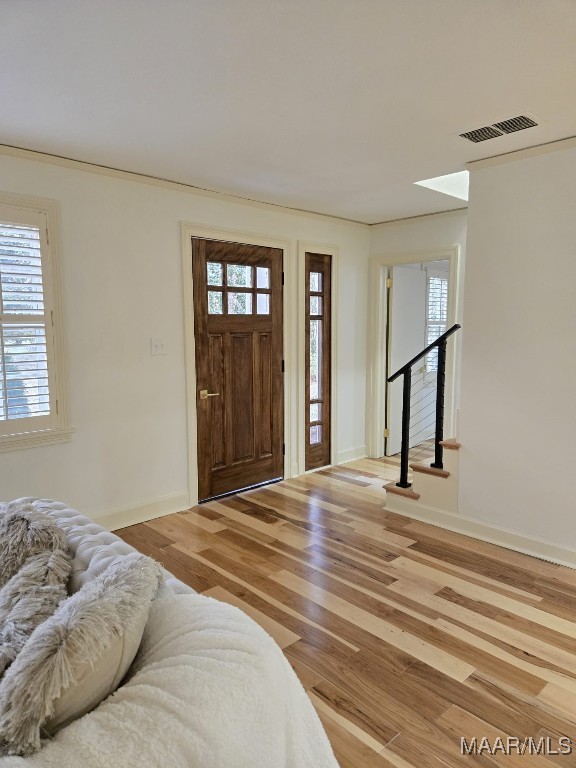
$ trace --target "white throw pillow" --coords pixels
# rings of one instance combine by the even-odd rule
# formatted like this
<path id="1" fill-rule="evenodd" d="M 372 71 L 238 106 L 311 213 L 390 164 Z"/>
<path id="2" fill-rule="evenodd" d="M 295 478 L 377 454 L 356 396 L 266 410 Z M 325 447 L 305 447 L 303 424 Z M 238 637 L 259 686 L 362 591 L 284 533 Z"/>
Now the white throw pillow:
<path id="1" fill-rule="evenodd" d="M 99 576 L 63 602 L 52 616 L 38 626 L 0 682 L 0 754 L 29 755 L 40 749 L 40 734 L 43 726 L 50 734 L 89 711 L 116 689 L 133 661 L 139 646 L 151 602 L 157 593 L 162 571 L 152 559 L 142 556 L 135 559 L 117 558 Z"/>

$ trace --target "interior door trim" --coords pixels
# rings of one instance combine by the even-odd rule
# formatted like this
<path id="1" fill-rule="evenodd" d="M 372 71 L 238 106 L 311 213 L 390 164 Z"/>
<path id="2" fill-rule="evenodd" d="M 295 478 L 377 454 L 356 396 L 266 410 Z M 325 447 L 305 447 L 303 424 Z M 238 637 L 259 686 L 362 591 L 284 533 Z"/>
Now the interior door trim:
<path id="1" fill-rule="evenodd" d="M 294 412 L 296 381 L 294 361 L 291 354 L 293 342 L 293 299 L 290 288 L 295 282 L 294 276 L 296 264 L 291 255 L 290 241 L 261 234 L 210 227 L 200 224 L 181 221 L 182 276 L 186 386 L 188 493 L 189 503 L 191 507 L 198 503 L 197 425 L 196 406 L 197 400 L 196 387 L 194 317 L 192 266 L 192 238 L 199 238 L 242 243 L 279 249 L 283 251 L 283 259 L 285 279 L 283 309 L 283 350 L 285 365 L 284 396 L 284 437 L 285 445 L 284 468 L 284 478 L 295 477 L 295 463 L 291 460 L 293 445 L 292 413 Z"/>

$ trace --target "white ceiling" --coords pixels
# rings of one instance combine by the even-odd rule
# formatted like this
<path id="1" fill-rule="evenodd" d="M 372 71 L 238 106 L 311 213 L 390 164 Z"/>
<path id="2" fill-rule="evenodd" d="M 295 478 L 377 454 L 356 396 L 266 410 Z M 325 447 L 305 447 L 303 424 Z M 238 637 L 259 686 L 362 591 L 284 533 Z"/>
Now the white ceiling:
<path id="1" fill-rule="evenodd" d="M 463 202 L 412 184 L 416 181 L 461 170 L 468 161 L 576 135 L 576 0 L 2 0 L 0 7 L 0 143 L 147 174 L 253 199 L 372 223 L 461 207 Z M 475 145 L 459 137 L 458 133 L 521 114 L 536 116 L 540 126 Z"/>

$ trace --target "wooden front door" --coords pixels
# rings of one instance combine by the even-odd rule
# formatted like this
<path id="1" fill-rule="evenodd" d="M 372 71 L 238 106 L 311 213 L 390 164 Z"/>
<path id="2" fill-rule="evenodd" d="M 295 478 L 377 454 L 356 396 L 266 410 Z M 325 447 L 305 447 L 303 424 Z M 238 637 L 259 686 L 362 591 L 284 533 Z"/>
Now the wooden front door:
<path id="1" fill-rule="evenodd" d="M 283 415 L 282 250 L 268 247 L 192 238 L 197 398 L 199 497 L 201 501 L 283 477 Z"/>

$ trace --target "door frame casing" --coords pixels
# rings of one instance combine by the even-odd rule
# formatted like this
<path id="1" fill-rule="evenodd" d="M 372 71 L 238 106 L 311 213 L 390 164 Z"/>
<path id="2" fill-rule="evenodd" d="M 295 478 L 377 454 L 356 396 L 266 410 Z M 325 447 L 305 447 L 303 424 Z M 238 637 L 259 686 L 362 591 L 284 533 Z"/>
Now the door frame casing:
<path id="1" fill-rule="evenodd" d="M 282 251 L 283 270 L 286 275 L 289 271 L 292 263 L 290 241 L 269 236 L 242 231 L 208 227 L 204 225 L 181 221 L 182 272 L 186 386 L 188 493 L 190 506 L 197 505 L 199 496 L 198 490 L 197 413 L 197 388 L 195 354 L 194 315 L 194 301 L 192 267 L 192 238 L 208 239 L 275 248 Z M 288 381 L 287 374 L 292 368 L 290 356 L 292 334 L 289 314 L 291 305 L 290 286 L 291 281 L 286 278 L 283 295 L 283 358 L 285 362 L 284 393 L 284 441 L 285 445 L 284 468 L 284 478 L 291 477 L 290 462 L 292 439 L 291 421 L 292 405 L 291 388 Z"/>
<path id="2" fill-rule="evenodd" d="M 369 358 L 367 407 L 366 412 L 367 418 L 368 456 L 374 458 L 382 456 L 384 447 L 384 431 L 386 420 L 384 397 L 388 351 L 386 345 L 387 299 L 386 278 L 388 269 L 395 266 L 441 260 L 450 260 L 449 277 L 448 308 L 447 327 L 461 321 L 461 247 L 456 245 L 432 250 L 377 255 L 371 259 L 370 271 Z M 457 393 L 458 387 L 456 378 L 460 359 L 460 338 L 458 334 L 455 341 L 447 346 L 445 410 L 445 434 L 449 437 L 455 437 L 457 433 Z"/>
<path id="3" fill-rule="evenodd" d="M 338 285 L 338 264 L 339 250 L 337 246 L 317 242 L 298 240 L 298 247 L 298 370 L 303 373 L 298 378 L 298 423 L 297 427 L 298 457 L 294 475 L 300 475 L 306 472 L 305 448 L 306 444 L 305 415 L 306 402 L 304 374 L 306 367 L 305 314 L 306 301 L 305 278 L 305 256 L 306 252 L 330 255 L 331 259 L 331 395 L 330 417 L 331 439 L 330 464 L 336 464 L 338 453 L 337 447 L 339 443 L 337 418 L 338 410 L 338 378 L 336 374 L 338 367 L 337 344 L 338 334 L 338 300 L 339 296 Z M 314 473 L 322 468 L 307 470 Z"/>

